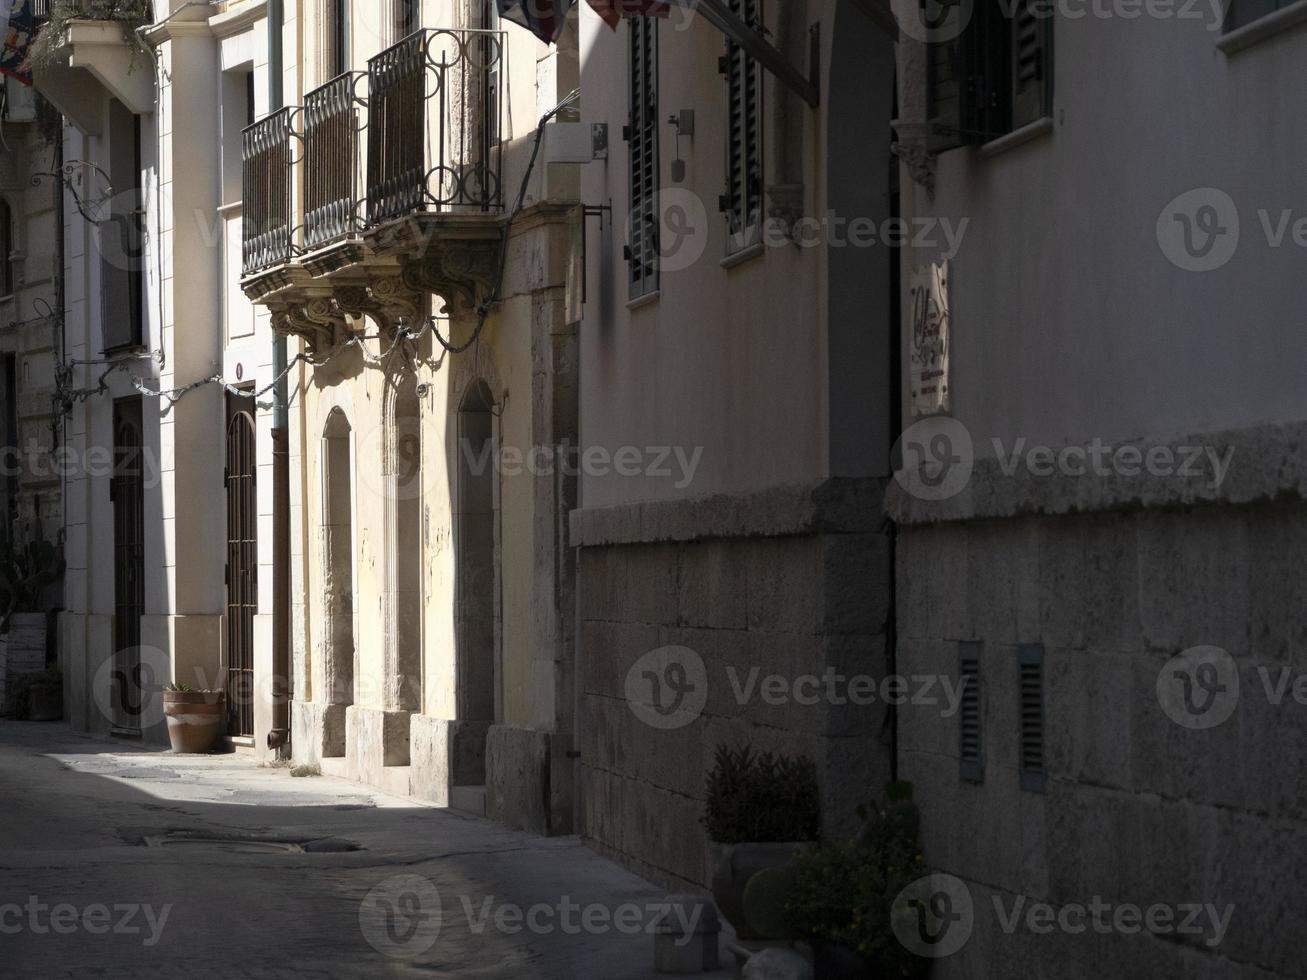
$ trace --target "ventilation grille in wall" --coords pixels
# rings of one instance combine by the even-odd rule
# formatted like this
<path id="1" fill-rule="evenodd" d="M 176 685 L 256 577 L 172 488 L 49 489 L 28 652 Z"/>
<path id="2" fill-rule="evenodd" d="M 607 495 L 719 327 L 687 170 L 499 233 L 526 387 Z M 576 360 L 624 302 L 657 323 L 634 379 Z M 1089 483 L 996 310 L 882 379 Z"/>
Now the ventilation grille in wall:
<path id="1" fill-rule="evenodd" d="M 984 763 L 983 750 L 983 727 L 981 705 L 980 655 L 983 644 L 973 641 L 959 642 L 959 680 L 961 688 L 961 700 L 959 710 L 960 754 L 960 776 L 964 781 L 983 782 Z"/>
<path id="2" fill-rule="evenodd" d="M 1046 774 L 1044 766 L 1044 737 L 1045 721 L 1043 677 L 1044 647 L 1038 644 L 1020 645 L 1018 651 L 1020 715 L 1020 784 L 1023 791 L 1044 792 Z"/>

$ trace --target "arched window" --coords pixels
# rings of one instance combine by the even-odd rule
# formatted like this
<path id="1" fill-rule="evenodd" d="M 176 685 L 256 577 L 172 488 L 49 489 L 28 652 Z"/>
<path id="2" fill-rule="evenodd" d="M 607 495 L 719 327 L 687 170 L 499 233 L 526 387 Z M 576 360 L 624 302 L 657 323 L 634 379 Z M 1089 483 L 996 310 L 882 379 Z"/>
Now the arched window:
<path id="1" fill-rule="evenodd" d="M 15 249 L 16 241 L 12 212 L 7 201 L 0 199 L 0 296 L 10 296 L 16 289 L 16 271 L 12 256 Z"/>

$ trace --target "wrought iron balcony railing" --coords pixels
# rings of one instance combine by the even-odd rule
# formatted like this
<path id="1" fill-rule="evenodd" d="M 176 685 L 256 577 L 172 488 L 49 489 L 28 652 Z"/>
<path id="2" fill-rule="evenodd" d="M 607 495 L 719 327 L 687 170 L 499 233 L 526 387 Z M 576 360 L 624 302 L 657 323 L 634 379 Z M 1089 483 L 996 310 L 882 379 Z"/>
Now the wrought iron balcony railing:
<path id="1" fill-rule="evenodd" d="M 243 270 L 247 274 L 275 265 L 287 263 L 292 255 L 294 233 L 293 178 L 294 160 L 291 148 L 295 107 L 286 107 L 247 127 L 242 135 L 243 187 Z"/>
<path id="2" fill-rule="evenodd" d="M 303 111 L 304 143 L 304 232 L 305 248 L 312 249 L 346 237 L 359 229 L 357 178 L 359 162 L 359 121 L 366 103 L 356 95 L 355 85 L 364 77 L 360 74 L 346 73 L 335 78 L 305 96 Z"/>
<path id="3" fill-rule="evenodd" d="M 369 116 L 367 146 L 367 221 L 371 225 L 418 211 L 455 212 L 494 212 L 502 206 L 500 137 L 504 129 L 503 83 L 507 40 L 503 31 L 437 29 L 418 31 L 369 60 Z"/>

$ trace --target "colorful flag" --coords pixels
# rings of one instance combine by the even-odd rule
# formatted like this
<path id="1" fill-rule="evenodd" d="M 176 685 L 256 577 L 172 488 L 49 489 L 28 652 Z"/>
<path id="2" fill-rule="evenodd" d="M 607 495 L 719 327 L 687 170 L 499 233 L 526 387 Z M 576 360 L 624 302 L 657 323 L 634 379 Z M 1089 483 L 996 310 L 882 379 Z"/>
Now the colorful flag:
<path id="1" fill-rule="evenodd" d="M 30 86 L 32 82 L 30 71 L 26 65 L 35 30 L 35 24 L 30 0 L 0 0 L 0 72 Z"/>

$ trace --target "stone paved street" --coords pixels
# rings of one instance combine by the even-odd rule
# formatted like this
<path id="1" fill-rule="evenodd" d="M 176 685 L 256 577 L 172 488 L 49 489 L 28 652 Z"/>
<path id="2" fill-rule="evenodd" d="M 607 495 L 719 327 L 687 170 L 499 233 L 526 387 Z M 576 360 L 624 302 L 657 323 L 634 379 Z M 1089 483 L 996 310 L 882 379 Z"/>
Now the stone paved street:
<path id="1" fill-rule="evenodd" d="M 60 724 L 0 723 L 0 977 L 154 977 L 403 976 L 499 978 L 636 978 L 652 976 L 653 939 L 642 930 L 665 893 L 592 853 L 575 838 L 544 839 L 505 830 L 484 820 L 412 804 L 330 776 L 295 778 L 284 768 L 261 767 L 243 756 L 173 756 L 72 733 Z M 432 912 L 437 894 L 442 914 L 437 935 Z"/>

